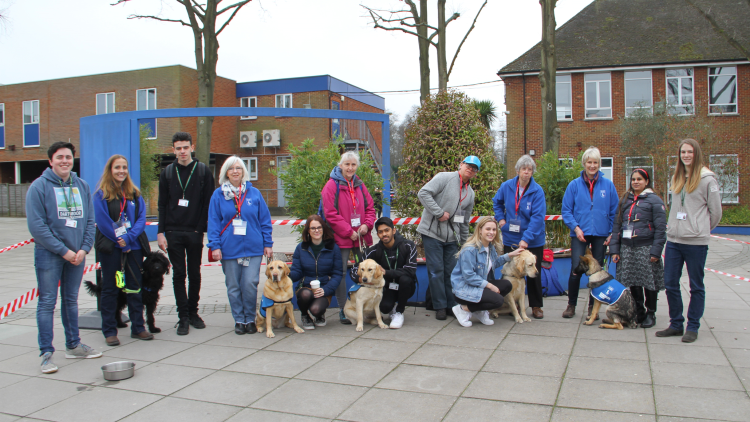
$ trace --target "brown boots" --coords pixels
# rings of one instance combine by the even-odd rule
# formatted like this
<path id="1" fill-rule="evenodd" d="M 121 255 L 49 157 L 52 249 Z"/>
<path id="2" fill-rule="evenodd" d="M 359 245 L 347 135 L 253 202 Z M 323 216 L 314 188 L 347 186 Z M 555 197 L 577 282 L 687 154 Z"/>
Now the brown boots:
<path id="1" fill-rule="evenodd" d="M 568 305 L 565 311 L 563 312 L 562 317 L 565 318 L 572 318 L 575 314 L 575 306 L 568 304 Z"/>

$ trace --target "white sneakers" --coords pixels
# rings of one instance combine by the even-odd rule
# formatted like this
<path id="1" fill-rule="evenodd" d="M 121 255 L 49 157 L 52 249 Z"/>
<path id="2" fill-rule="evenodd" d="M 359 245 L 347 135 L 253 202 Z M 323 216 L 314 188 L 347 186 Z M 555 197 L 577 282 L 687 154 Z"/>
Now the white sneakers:
<path id="1" fill-rule="evenodd" d="M 390 317 L 390 321 L 389 328 L 392 329 L 397 329 L 402 327 L 404 322 L 404 318 L 403 314 L 394 310 L 394 311 L 391 312 Z"/>
<path id="2" fill-rule="evenodd" d="M 493 325 L 495 321 L 491 319 L 489 315 L 489 311 L 484 310 L 486 311 L 480 311 L 472 312 L 472 315 L 482 323 L 482 324 L 487 325 Z"/>
<path id="3" fill-rule="evenodd" d="M 472 313 L 469 312 L 462 309 L 461 305 L 457 304 L 452 309 L 455 317 L 459 324 L 465 327 L 471 327 L 472 323 L 470 320 Z"/>

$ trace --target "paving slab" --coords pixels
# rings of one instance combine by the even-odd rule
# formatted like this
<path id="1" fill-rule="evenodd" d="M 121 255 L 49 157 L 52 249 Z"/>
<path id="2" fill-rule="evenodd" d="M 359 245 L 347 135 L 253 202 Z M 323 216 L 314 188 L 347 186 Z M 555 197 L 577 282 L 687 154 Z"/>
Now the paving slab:
<path id="1" fill-rule="evenodd" d="M 619 382 L 588 380 L 566 378 L 563 382 L 557 402 L 557 406 L 602 410 L 649 414 L 655 414 L 652 386 L 642 384 Z"/>
<path id="2" fill-rule="evenodd" d="M 650 344 L 648 345 L 650 357 L 652 362 L 666 362 L 691 364 L 722 365 L 730 365 L 720 347 L 684 347 L 684 345 Z"/>
<path id="3" fill-rule="evenodd" d="M 256 422 L 260 421 L 267 422 L 322 422 L 330 420 L 328 419 L 298 415 L 287 413 L 247 408 L 228 419 L 227 422 Z"/>
<path id="4" fill-rule="evenodd" d="M 420 393 L 377 389 L 373 388 L 368 391 L 344 412 L 337 420 L 364 422 L 396 421 L 411 422 L 434 422 L 441 421 L 456 399 L 455 397 Z"/>
<path id="5" fill-rule="evenodd" d="M 51 421 L 70 422 L 78 422 L 85 420 L 107 422 L 119 420 L 161 399 L 161 396 L 128 391 L 117 391 L 112 389 L 96 387 L 89 387 L 72 397 L 52 405 L 30 415 L 32 417 Z"/>
<path id="6" fill-rule="evenodd" d="M 458 369 L 478 370 L 482 368 L 492 354 L 492 350 L 484 349 L 476 349 L 461 347 L 432 344 L 424 344 L 404 362 L 409 364 Z"/>
<path id="7" fill-rule="evenodd" d="M 261 350 L 223 369 L 229 371 L 249 373 L 290 378 L 298 374 L 324 358 L 323 356 L 311 354 L 303 354 L 273 351 Z"/>
<path id="8" fill-rule="evenodd" d="M 0 389 L 0 412 L 22 416 L 26 416 L 69 398 L 78 394 L 87 387 L 77 384 L 33 377 Z M 45 394 L 38 394 L 43 391 Z"/>
<path id="9" fill-rule="evenodd" d="M 492 420 L 503 421 L 528 422 L 545 421 L 549 419 L 552 407 L 548 406 L 519 403 L 494 401 L 490 400 L 482 400 L 467 398 L 460 398 L 454 405 L 444 420 L 446 422 L 466 422 L 467 420 L 488 421 Z"/>
<path id="10" fill-rule="evenodd" d="M 357 338 L 332 354 L 333 356 L 355 358 L 381 361 L 399 363 L 403 361 L 418 349 L 420 345 L 418 344 L 406 342 L 391 342 L 380 340 Z"/>
<path id="11" fill-rule="evenodd" d="M 218 371 L 172 394 L 173 397 L 246 407 L 287 381 L 283 378 L 225 371 Z"/>
<path id="12" fill-rule="evenodd" d="M 153 363 L 137 371 L 137 376 L 121 381 L 109 381 L 102 385 L 112 388 L 165 395 L 171 394 L 213 373 L 215 371 L 206 369 L 163 364 L 164 363 Z"/>
<path id="13" fill-rule="evenodd" d="M 583 357 L 577 356 L 571 358 L 567 370 L 565 374 L 566 378 L 622 382 L 645 384 L 652 384 L 649 362 L 640 360 L 635 360 L 616 358 L 603 358 Z"/>
<path id="14" fill-rule="evenodd" d="M 626 342 L 582 339 L 577 339 L 572 354 L 574 356 L 596 357 L 605 358 L 612 358 L 619 357 L 627 359 L 640 360 L 649 361 L 648 350 L 646 344 L 638 342 Z"/>
<path id="15" fill-rule="evenodd" d="M 295 377 L 298 379 L 316 381 L 371 387 L 391 372 L 397 365 L 397 363 L 358 359 L 331 357 L 329 356 L 315 364 Z"/>
<path id="16" fill-rule="evenodd" d="M 325 356 L 329 355 L 354 340 L 354 337 L 328 336 L 324 339 L 313 336 L 295 333 L 265 348 L 265 350 L 310 354 Z"/>
<path id="17" fill-rule="evenodd" d="M 379 388 L 416 392 L 420 393 L 437 394 L 456 396 L 462 395 L 461 394 L 477 373 L 477 371 L 431 367 L 401 364 L 375 386 Z"/>
<path id="18" fill-rule="evenodd" d="M 137 355 L 138 360 L 153 362 L 159 361 L 173 355 L 177 354 L 195 346 L 195 344 L 182 342 L 166 341 L 156 339 L 149 341 L 140 341 L 113 348 L 107 351 L 107 355 L 123 358 L 136 357 Z"/>
<path id="19" fill-rule="evenodd" d="M 563 355 L 540 353 L 500 350 L 496 350 L 481 370 L 485 372 L 494 372 L 525 375 L 547 376 L 560 378 L 566 370 L 570 356 Z"/>
<path id="20" fill-rule="evenodd" d="M 0 389 L 17 383 L 25 380 L 31 377 L 20 375 L 0 372 Z"/>
<path id="21" fill-rule="evenodd" d="M 656 385 L 654 391 L 656 402 L 660 415 L 691 417 L 732 421 L 747 421 L 750 414 L 750 399 L 746 392 L 666 386 Z"/>
<path id="22" fill-rule="evenodd" d="M 148 421 L 171 422 L 216 422 L 223 421 L 242 410 L 243 408 L 199 401 L 187 400 L 178 398 L 166 397 L 122 420 L 124 422 Z"/>
<path id="23" fill-rule="evenodd" d="M 499 350 L 505 350 L 531 352 L 541 352 L 545 353 L 569 355 L 575 341 L 575 337 L 550 337 L 530 335 L 523 335 L 509 334 L 500 345 Z"/>
<path id="24" fill-rule="evenodd" d="M 613 422 L 630 422 L 634 421 L 643 422 L 656 422 L 655 415 L 618 412 L 568 408 L 560 407 L 556 407 L 552 413 L 551 422 L 598 422 L 602 421 Z M 665 420 L 660 417 L 659 422 Z"/>
<path id="25" fill-rule="evenodd" d="M 332 419 L 335 418 L 367 392 L 367 388 L 361 387 L 302 380 L 290 380 L 272 392 L 254 403 L 250 407 L 260 409 L 273 410 Z M 380 402 L 377 406 L 382 410 L 385 406 Z M 325 395 L 325 400 L 321 400 L 321 395 Z M 302 395 L 301 392 L 310 392 Z"/>
<path id="26" fill-rule="evenodd" d="M 246 357 L 257 351 L 256 349 L 219 346 L 201 344 L 184 351 L 168 357 L 159 362 L 175 365 L 187 366 L 211 369 L 221 369 Z"/>
<path id="27" fill-rule="evenodd" d="M 551 405 L 555 403 L 560 384 L 560 378 L 484 372 L 480 372 L 461 396 L 464 397 L 536 404 Z"/>
<path id="28" fill-rule="evenodd" d="M 739 372 L 728 366 L 660 362 L 654 365 L 652 369 L 654 384 L 684 387 L 703 388 L 719 390 L 731 390 L 744 391 L 743 385 L 738 377 Z"/>

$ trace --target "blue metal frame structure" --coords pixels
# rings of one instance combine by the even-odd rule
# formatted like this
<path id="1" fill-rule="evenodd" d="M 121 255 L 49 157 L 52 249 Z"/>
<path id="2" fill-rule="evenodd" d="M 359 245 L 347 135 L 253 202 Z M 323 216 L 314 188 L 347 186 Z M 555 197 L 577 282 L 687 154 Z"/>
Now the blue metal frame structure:
<path id="1" fill-rule="evenodd" d="M 227 107 L 225 108 L 190 108 L 168 109 L 121 112 L 84 117 L 80 119 L 80 163 L 81 177 L 91 183 L 98 181 L 108 158 L 115 154 L 121 154 L 127 158 L 131 169 L 140 169 L 140 153 L 139 120 L 162 118 L 204 117 L 208 116 L 219 117 L 227 117 L 248 115 L 248 107 Z M 390 148 L 389 115 L 385 114 L 336 110 L 289 108 L 273 108 L 259 107 L 253 109 L 253 116 L 318 118 L 375 121 L 382 123 L 382 176 L 384 180 L 383 199 L 390 199 Z M 135 185 L 140 186 L 140 176 L 138 171 L 130 173 Z M 383 204 L 383 215 L 390 216 L 390 206 Z"/>

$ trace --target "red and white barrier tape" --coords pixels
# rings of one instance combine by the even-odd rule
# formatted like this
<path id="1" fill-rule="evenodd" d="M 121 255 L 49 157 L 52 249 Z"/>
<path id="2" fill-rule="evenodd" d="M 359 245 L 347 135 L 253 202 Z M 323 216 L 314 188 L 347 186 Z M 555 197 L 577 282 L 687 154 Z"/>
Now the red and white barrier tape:
<path id="1" fill-rule="evenodd" d="M 745 244 L 750 244 L 750 242 L 738 240 L 714 235 L 711 235 L 711 237 L 719 239 L 732 241 Z"/>
<path id="2" fill-rule="evenodd" d="M 30 244 L 34 242 L 34 241 L 33 237 L 32 239 L 26 240 L 10 246 L 0 249 L 0 253 L 1 253 L 21 247 Z"/>
<path id="3" fill-rule="evenodd" d="M 413 217 L 406 217 L 402 218 L 394 218 L 393 221 L 395 225 L 415 225 L 421 223 L 421 218 Z M 270 224 L 280 226 L 291 225 L 304 225 L 307 221 L 303 219 L 291 220 L 272 220 Z M 562 220 L 562 215 L 546 215 L 544 219 L 547 220 Z M 474 216 L 468 221 L 471 223 L 476 223 L 480 217 L 478 216 Z M 146 225 L 158 225 L 158 222 L 146 222 Z"/>
<path id="4" fill-rule="evenodd" d="M 741 280 L 745 281 L 750 282 L 750 278 L 747 278 L 716 270 L 704 267 L 704 271 L 705 270 L 718 274 L 722 275 Z"/>

